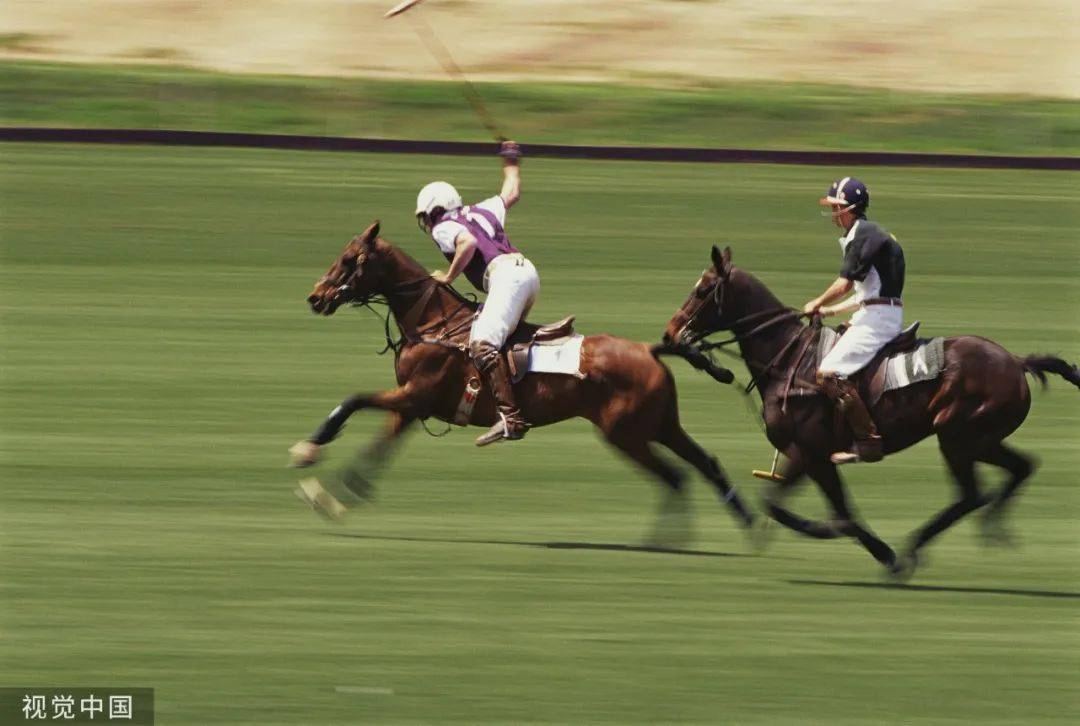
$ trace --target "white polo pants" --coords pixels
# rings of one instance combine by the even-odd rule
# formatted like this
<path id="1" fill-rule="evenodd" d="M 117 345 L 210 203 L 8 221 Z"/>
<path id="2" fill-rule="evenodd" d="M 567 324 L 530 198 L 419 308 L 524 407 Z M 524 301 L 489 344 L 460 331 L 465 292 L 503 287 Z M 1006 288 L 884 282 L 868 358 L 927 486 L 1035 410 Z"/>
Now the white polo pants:
<path id="1" fill-rule="evenodd" d="M 536 268 L 528 259 L 519 254 L 507 254 L 495 258 L 489 265 L 485 275 L 487 283 L 487 296 L 482 309 L 472 327 L 470 341 L 482 340 L 500 348 L 534 304 L 540 290 L 540 282 Z"/>
<path id="2" fill-rule="evenodd" d="M 819 367 L 819 372 L 850 376 L 869 364 L 878 351 L 903 330 L 903 308 L 883 305 L 874 305 L 861 308 L 851 317 L 850 326 L 822 361 Z"/>

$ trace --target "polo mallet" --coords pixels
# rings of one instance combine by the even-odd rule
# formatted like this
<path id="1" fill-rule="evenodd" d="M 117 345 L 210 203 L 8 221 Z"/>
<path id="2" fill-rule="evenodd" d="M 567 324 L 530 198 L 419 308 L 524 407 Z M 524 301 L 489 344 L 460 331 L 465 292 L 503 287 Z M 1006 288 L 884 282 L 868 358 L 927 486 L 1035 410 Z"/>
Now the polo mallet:
<path id="1" fill-rule="evenodd" d="M 498 142 L 506 141 L 507 137 L 488 110 L 475 88 L 457 64 L 447 48 L 438 38 L 428 24 L 416 13 L 409 13 L 409 18 L 417 35 L 428 51 L 437 61 L 446 73 L 459 83 L 463 95 L 483 124 Z M 404 0 L 384 14 L 384 19 L 389 19 L 402 14 L 419 4 L 423 0 Z"/>
<path id="2" fill-rule="evenodd" d="M 771 470 L 767 472 L 760 470 L 753 470 L 752 475 L 758 478 L 781 483 L 787 481 L 783 475 L 777 473 L 777 468 L 779 456 L 779 450 L 777 449 L 774 454 Z"/>

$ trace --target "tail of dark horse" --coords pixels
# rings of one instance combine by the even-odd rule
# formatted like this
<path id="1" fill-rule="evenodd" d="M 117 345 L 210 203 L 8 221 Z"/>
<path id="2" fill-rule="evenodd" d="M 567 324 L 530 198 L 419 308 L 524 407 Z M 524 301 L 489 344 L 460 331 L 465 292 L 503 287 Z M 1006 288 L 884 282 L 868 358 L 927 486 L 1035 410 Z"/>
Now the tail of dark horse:
<path id="1" fill-rule="evenodd" d="M 1019 359 L 1025 370 L 1037 378 L 1045 387 L 1048 383 L 1046 373 L 1053 373 L 1060 376 L 1080 389 L 1080 367 L 1072 365 L 1057 357 L 1032 355 Z"/>

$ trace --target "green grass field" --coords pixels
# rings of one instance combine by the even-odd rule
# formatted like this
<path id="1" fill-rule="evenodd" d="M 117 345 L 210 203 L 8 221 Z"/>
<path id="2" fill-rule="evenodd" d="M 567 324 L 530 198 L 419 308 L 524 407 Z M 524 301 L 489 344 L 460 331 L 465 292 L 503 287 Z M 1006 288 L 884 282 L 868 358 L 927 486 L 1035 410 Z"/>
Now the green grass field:
<path id="1" fill-rule="evenodd" d="M 853 542 L 811 542 L 783 532 L 765 556 L 753 556 L 703 481 L 693 479 L 698 556 L 622 551 L 649 531 L 659 491 L 578 421 L 535 431 L 521 444 L 477 451 L 465 430 L 440 440 L 414 434 L 379 484 L 378 501 L 341 526 L 327 526 L 293 499 L 285 452 L 348 393 L 391 384 L 391 360 L 376 355 L 381 327 L 365 311 L 315 319 L 303 298 L 347 238 L 380 216 L 385 235 L 433 267 L 441 260 L 408 214 L 417 186 L 433 177 L 450 177 L 470 199 L 493 192 L 498 180 L 497 160 L 249 151 L 4 145 L 0 150 L 3 472 L 0 684 L 153 686 L 161 724 L 488 723 L 1077 723 L 1080 655 L 1080 393 L 1056 379 L 1012 442 L 1043 460 L 1013 519 L 1021 548 L 983 551 L 967 522 L 942 537 L 910 588 L 885 588 L 877 565 Z M 874 216 L 898 234 L 908 253 L 907 315 L 929 334 L 980 333 L 1019 353 L 1050 351 L 1080 361 L 1080 196 L 1074 175 L 1054 173 L 671 165 L 529 161 L 523 201 L 510 230 L 543 272 L 537 319 L 578 314 L 580 329 L 654 341 L 719 242 L 733 245 L 736 263 L 756 272 L 790 304 L 800 304 L 832 279 L 839 262 L 835 234 L 814 204 L 829 181 L 844 170 L 862 175 L 875 190 Z M 865 518 L 894 545 L 952 496 L 934 444 L 927 442 L 892 460 L 844 472 Z M 768 465 L 771 451 L 737 393 L 674 363 L 686 426 L 750 495 L 759 487 L 748 471 Z M 325 473 L 373 435 L 379 416 L 358 415 L 333 448 Z M 797 500 L 800 511 L 822 513 L 821 499 L 809 489 Z"/>
<path id="2" fill-rule="evenodd" d="M 632 86 L 578 83 L 478 83 L 484 101 L 509 135 L 525 142 L 813 149 L 1080 155 L 1080 101 L 1026 96 L 933 94 L 809 84 L 746 82 L 683 83 L 675 87 L 657 87 L 655 79 Z M 452 140 L 486 140 L 490 137 L 462 97 L 458 84 L 443 82 L 222 74 L 171 67 L 81 65 L 3 61 L 0 65 L 0 125 L 25 125 L 202 130 Z"/>

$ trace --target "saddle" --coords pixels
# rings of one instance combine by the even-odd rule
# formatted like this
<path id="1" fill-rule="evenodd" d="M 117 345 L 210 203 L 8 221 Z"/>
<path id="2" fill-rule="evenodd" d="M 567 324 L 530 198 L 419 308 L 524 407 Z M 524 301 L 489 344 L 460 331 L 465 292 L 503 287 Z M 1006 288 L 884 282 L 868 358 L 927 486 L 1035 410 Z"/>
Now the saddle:
<path id="1" fill-rule="evenodd" d="M 887 362 L 891 357 L 911 351 L 926 341 L 917 337 L 920 322 L 915 322 L 904 330 L 879 350 L 871 362 L 853 377 L 866 404 L 871 407 L 881 398 L 885 389 Z M 834 329 L 826 327 L 822 328 L 814 350 L 803 357 L 796 372 L 796 379 L 801 383 L 792 388 L 787 394 L 798 396 L 815 395 L 819 393 L 816 387 L 808 388 L 807 383 L 814 381 L 820 363 L 847 329 L 847 325 L 841 325 Z"/>
<path id="2" fill-rule="evenodd" d="M 880 399 L 884 393 L 885 389 L 887 362 L 889 358 L 908 352 L 916 348 L 922 341 L 916 336 L 921 322 L 917 321 L 906 328 L 883 347 L 865 368 L 856 375 L 856 382 L 864 401 L 868 407 L 873 407 Z"/>
<path id="3" fill-rule="evenodd" d="M 543 326 L 522 321 L 503 347 L 511 373 L 512 382 L 516 383 L 524 377 L 528 370 L 530 349 L 536 345 L 560 345 L 573 335 L 575 316 L 569 316 L 557 322 Z"/>

